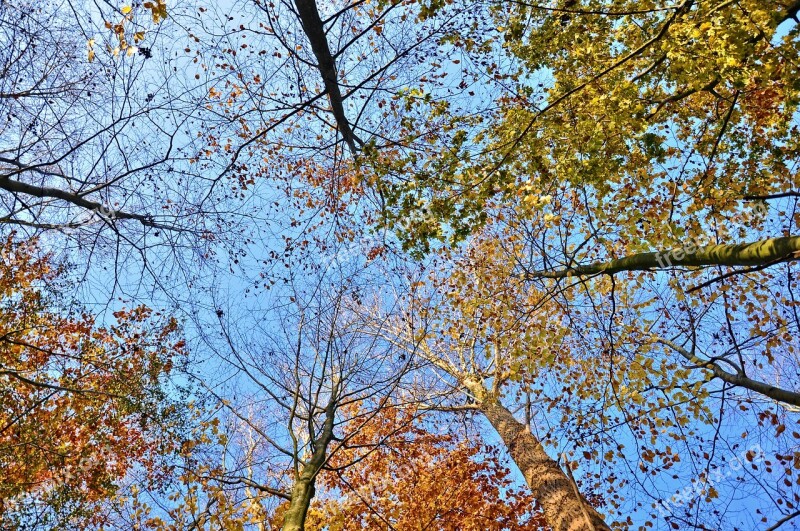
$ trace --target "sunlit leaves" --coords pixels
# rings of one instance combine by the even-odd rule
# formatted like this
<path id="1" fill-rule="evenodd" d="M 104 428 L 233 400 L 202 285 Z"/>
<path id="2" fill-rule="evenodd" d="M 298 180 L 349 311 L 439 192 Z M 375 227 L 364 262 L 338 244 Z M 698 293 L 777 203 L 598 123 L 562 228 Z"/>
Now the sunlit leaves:
<path id="1" fill-rule="evenodd" d="M 25 526 L 34 518 L 46 522 L 88 522 L 103 516 L 92 511 L 92 505 L 112 495 L 120 479 L 136 466 L 155 473 L 158 462 L 170 452 L 174 443 L 169 434 L 179 416 L 161 388 L 164 378 L 184 353 L 184 343 L 178 336 L 177 322 L 142 307 L 116 312 L 114 326 L 97 327 L 92 316 L 78 312 L 62 312 L 48 306 L 44 286 L 58 280 L 59 270 L 46 258 L 40 258 L 34 243 L 15 243 L 10 237 L 0 247 L 0 327 L 3 333 L 0 342 L 0 493 L 3 508 L 0 524 Z"/>
<path id="2" fill-rule="evenodd" d="M 351 441 L 352 450 L 344 450 L 334 455 L 331 465 L 335 467 L 350 463 L 343 471 L 325 473 L 321 479 L 332 492 L 341 492 L 341 496 L 324 498 L 312 506 L 307 529 L 324 529 L 334 521 L 338 529 L 383 530 L 389 525 L 396 529 L 469 530 L 523 531 L 540 529 L 542 519 L 531 496 L 513 488 L 509 471 L 502 463 L 498 449 L 465 439 L 452 432 L 429 432 L 412 412 L 388 406 L 368 421 Z"/>

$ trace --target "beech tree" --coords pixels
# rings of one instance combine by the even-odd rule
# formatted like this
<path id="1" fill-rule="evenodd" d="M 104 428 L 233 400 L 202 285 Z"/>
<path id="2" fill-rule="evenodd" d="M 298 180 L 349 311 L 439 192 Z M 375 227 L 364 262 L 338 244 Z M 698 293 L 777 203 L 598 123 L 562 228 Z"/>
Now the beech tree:
<path id="1" fill-rule="evenodd" d="M 190 4 L 174 17 L 187 36 L 157 41 L 173 8 L 160 1 L 91 11 L 104 44 L 65 9 L 45 2 L 1 8 L 7 51 L 0 103 L 8 112 L 0 182 L 9 222 L 28 235 L 66 228 L 82 244 L 100 234 L 140 252 L 152 248 L 188 251 L 156 254 L 167 272 L 181 270 L 180 289 L 152 273 L 173 301 L 186 295 L 207 359 L 191 372 L 222 408 L 209 423 L 224 458 L 185 476 L 184 505 L 169 513 L 176 525 L 201 527 L 231 521 L 302 528 L 321 474 L 339 472 L 339 479 L 359 470 L 331 464 L 348 450 L 342 436 L 364 427 L 345 409 L 356 402 L 380 412 L 391 397 L 421 405 L 431 424 L 454 412 L 488 421 L 499 435 L 553 529 L 779 527 L 797 517 L 800 494 L 796 478 L 798 385 L 796 287 L 798 247 L 797 178 L 797 3 L 789 0 L 659 4 L 636 0 L 554 0 L 543 3 L 476 1 L 240 1 L 228 6 Z M 342 291 L 322 289 L 316 275 L 328 269 L 318 255 L 362 238 L 371 229 L 371 243 L 355 252 L 365 264 L 377 258 L 395 261 L 375 276 L 352 277 Z M 99 211 L 98 233 L 74 216 Z M 209 376 L 221 365 L 232 371 L 227 387 Z M 70 53 L 46 56 L 33 45 L 43 42 Z M 248 320 L 247 311 L 275 323 L 271 331 Z M 52 13 L 65 20 L 51 27 L 41 22 Z M 339 519 L 355 522 L 361 506 Z M 276 328 L 285 332 L 270 351 Z M 331 499 L 324 510 L 344 510 Z"/>
<path id="2" fill-rule="evenodd" d="M 131 295 L 154 283 L 166 292 L 166 278 L 177 272 L 191 277 L 190 268 L 179 268 L 198 255 L 241 239 L 234 212 L 241 206 L 206 173 L 205 140 L 197 137 L 200 121 L 211 124 L 215 118 L 205 110 L 210 79 L 190 71 L 191 59 L 175 52 L 185 48 L 186 33 L 178 21 L 167 16 L 167 3 L 163 0 L 132 5 L 76 1 L 31 0 L 0 5 L 0 70 L 0 110 L 3 116 L 0 146 L 0 219 L 7 231 L 16 230 L 19 237 L 42 237 L 51 251 L 74 264 L 84 265 L 84 277 L 93 279 L 97 298 Z M 95 280 L 111 270 L 115 283 Z M 175 16 L 181 15 L 181 6 L 173 6 Z"/>
<path id="3" fill-rule="evenodd" d="M 508 264 L 504 275 L 492 258 L 492 242 L 483 247 L 473 248 L 450 266 L 439 263 L 423 274 L 431 276 L 416 281 L 417 289 L 406 298 L 403 313 L 392 317 L 373 310 L 378 323 L 388 318 L 392 324 L 380 334 L 402 351 L 424 360 L 444 377 L 444 389 L 421 389 L 420 401 L 428 396 L 427 407 L 434 411 L 474 411 L 480 413 L 498 433 L 513 460 L 519 468 L 539 505 L 547 525 L 553 529 L 611 529 L 602 517 L 584 496 L 572 475 L 570 463 L 549 456 L 539 437 L 530 428 L 531 411 L 529 403 L 527 412 L 528 422 L 519 421 L 514 417 L 515 401 L 527 393 L 528 400 L 542 364 L 536 357 L 558 347 L 567 332 L 560 322 L 541 318 L 553 311 L 540 292 L 527 290 L 523 278 L 511 276 Z M 468 399 L 447 398 L 454 391 Z"/>
<path id="4" fill-rule="evenodd" d="M 349 459 L 341 456 L 392 397 L 408 371 L 411 360 L 398 359 L 392 349 L 363 330 L 361 315 L 353 309 L 369 294 L 363 271 L 357 266 L 342 270 L 321 270 L 312 284 L 310 272 L 258 296 L 247 310 L 219 300 L 216 326 L 206 326 L 202 343 L 217 374 L 208 374 L 202 366 L 192 368 L 191 376 L 212 400 L 213 416 L 185 456 L 196 464 L 188 467 L 180 480 L 186 485 L 175 493 L 179 500 L 164 516 L 153 509 L 141 492 L 136 495 L 141 510 L 128 520 L 146 528 L 160 529 L 181 528 L 185 525 L 235 527 L 246 524 L 303 530 L 311 504 L 320 488 L 320 478 L 334 467 L 347 468 Z"/>
<path id="5" fill-rule="evenodd" d="M 153 480 L 180 441 L 181 416 L 164 385 L 173 365 L 182 363 L 186 354 L 176 321 L 141 306 L 116 312 L 114 326 L 96 327 L 93 317 L 79 310 L 60 311 L 47 294 L 47 285 L 58 281 L 62 273 L 48 256 L 41 257 L 34 241 L 19 243 L 8 237 L 0 250 L 0 290 L 2 294 L 0 355 L 0 524 L 5 528 L 63 528 L 101 524 L 104 515 L 96 509 L 113 494 L 128 472 L 137 467 Z"/>
<path id="6" fill-rule="evenodd" d="M 498 109 L 484 129 L 464 127 L 457 143 L 444 136 L 426 159 L 410 149 L 375 158 L 376 181 L 387 198 L 389 221 L 411 249 L 432 250 L 431 240 L 464 241 L 490 250 L 490 278 L 499 277 L 510 291 L 537 293 L 547 309 L 536 322 L 518 317 L 518 326 L 504 329 L 516 339 L 530 327 L 567 326 L 556 353 L 544 351 L 552 372 L 534 372 L 542 382 L 557 374 L 566 384 L 557 384 L 563 402 L 574 404 L 559 422 L 577 447 L 582 446 L 586 432 L 581 423 L 625 423 L 637 447 L 641 472 L 654 474 L 679 467 L 675 447 L 658 442 L 662 434 L 691 424 L 694 434 L 672 434 L 705 469 L 688 474 L 696 497 L 638 484 L 650 499 L 643 526 L 664 518 L 678 528 L 727 527 L 725 510 L 704 509 L 720 496 L 719 482 L 707 480 L 714 471 L 725 470 L 747 489 L 747 478 L 734 474 L 704 445 L 740 439 L 753 448 L 772 448 L 775 455 L 794 454 L 794 442 L 780 426 L 792 421 L 797 399 L 795 287 L 797 248 L 795 121 L 797 97 L 792 77 L 797 31 L 793 20 L 798 6 L 788 2 L 769 5 L 689 2 L 665 7 L 636 2 L 487 5 L 497 27 L 482 38 L 495 46 L 472 48 L 472 55 L 503 53 L 514 59 L 504 64 L 509 87 L 496 96 Z M 778 525 L 795 516 L 794 482 L 786 480 L 773 517 L 737 514 L 730 519 L 752 518 L 752 525 Z M 621 448 L 631 444 L 619 434 L 616 451 L 586 451 L 585 460 L 636 462 Z M 516 353 L 507 348 L 500 356 L 526 378 L 532 378 L 531 351 Z M 464 279 L 464 296 L 492 315 L 499 295 L 481 296 L 481 289 Z M 453 378 L 455 387 L 467 391 L 467 376 L 475 371 L 461 362 L 438 367 Z M 485 390 L 500 381 L 493 355 L 480 352 Z M 454 357 L 472 345 L 458 341 L 427 353 L 435 359 Z M 425 340 L 441 345 L 449 330 L 422 328 Z M 765 421 L 778 427 L 770 440 L 746 427 L 763 425 Z M 595 419 L 586 418 L 575 406 L 588 400 Z M 616 471 L 605 479 L 610 493 L 621 495 L 610 486 L 622 474 Z M 769 477 L 773 466 L 752 465 L 762 477 Z M 734 417 L 741 423 L 741 429 L 719 429 Z M 569 371 L 562 364 L 561 351 L 575 363 Z M 660 418 L 661 409 L 675 411 L 673 421 Z M 638 443 L 639 436 L 652 434 L 650 445 Z M 503 244 L 499 249 L 486 242 L 493 238 Z M 719 428 L 700 435 L 705 424 Z M 657 417 L 640 424 L 640 414 Z M 689 399 L 693 405 L 686 410 L 678 404 Z M 456 130 L 460 117 L 450 116 Z M 663 462 L 651 468 L 655 455 Z"/>

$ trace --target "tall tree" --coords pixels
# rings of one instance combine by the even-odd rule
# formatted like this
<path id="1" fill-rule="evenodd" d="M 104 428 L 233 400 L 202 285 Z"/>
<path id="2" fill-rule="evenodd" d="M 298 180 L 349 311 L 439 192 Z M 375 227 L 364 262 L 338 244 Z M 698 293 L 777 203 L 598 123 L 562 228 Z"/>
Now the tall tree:
<path id="1" fill-rule="evenodd" d="M 697 486 L 714 471 L 728 469 L 719 453 L 701 450 L 705 444 L 773 448 L 778 455 L 794 455 L 793 442 L 780 428 L 769 438 L 748 428 L 772 418 L 778 427 L 792 421 L 798 398 L 796 288 L 797 229 L 796 66 L 796 3 L 687 2 L 666 6 L 637 2 L 567 2 L 544 4 L 484 4 L 497 26 L 487 33 L 451 39 L 477 66 L 490 64 L 509 84 L 494 93 L 497 109 L 482 129 L 459 125 L 457 113 L 449 114 L 462 142 L 437 137 L 427 159 L 410 149 L 374 155 L 375 182 L 387 199 L 388 221 L 412 249 L 431 250 L 431 239 L 459 242 L 483 225 L 487 231 L 469 242 L 482 248 L 494 237 L 504 246 L 490 253 L 491 271 L 514 291 L 538 293 L 541 301 L 550 301 L 540 321 L 566 327 L 557 350 L 575 363 L 568 372 L 556 352 L 547 353 L 548 371 L 535 374 L 542 383 L 558 375 L 566 384 L 548 383 L 570 407 L 559 422 L 578 447 L 587 431 L 595 434 L 606 430 L 581 426 L 586 422 L 628 425 L 630 434 L 617 436 L 618 445 L 637 447 L 642 475 L 679 469 L 675 448 L 660 439 L 667 432 L 700 464 L 678 477 Z M 666 487 L 647 487 L 645 478 L 632 479 L 652 501 L 645 523 L 666 517 L 673 527 L 723 527 L 745 516 L 725 512 L 717 484 L 692 498 Z M 770 516 L 751 517 L 753 525 L 794 518 L 795 486 L 788 480 Z M 499 296 L 480 296 L 480 290 L 460 294 L 491 315 Z M 620 449 L 612 453 L 587 451 L 585 459 L 618 460 L 623 468 L 635 460 Z M 523 334 L 540 324 L 519 318 L 506 334 Z M 437 359 L 471 346 L 457 341 L 433 355 Z M 729 470 L 740 486 L 769 497 L 766 491 Z M 446 16 L 448 5 L 436 4 L 430 16 Z M 772 467 L 753 465 L 761 478 L 770 477 Z M 589 401 L 594 422 L 579 412 Z M 514 355 L 521 360 L 531 359 L 532 350 Z M 639 443 L 641 434 L 651 434 L 650 445 Z M 432 337 L 448 337 L 446 327 Z M 717 509 L 700 511 L 706 502 Z"/>
<path id="2" fill-rule="evenodd" d="M 367 280 L 377 274 L 359 258 L 352 264 L 291 273 L 286 281 L 258 294 L 246 303 L 217 299 L 216 326 L 204 326 L 203 344 L 216 373 L 206 373 L 206 364 L 193 368 L 191 376 L 220 404 L 216 419 L 226 439 L 221 450 L 224 461 L 208 477 L 226 490 L 240 493 L 235 506 L 261 507 L 254 517 L 264 526 L 268 520 L 288 530 L 302 530 L 321 475 L 330 468 L 330 462 L 383 408 L 402 382 L 412 360 L 397 358 L 391 348 L 363 330 L 363 319 L 357 310 L 362 300 L 373 296 Z M 223 510 L 227 505 L 221 504 L 213 510 Z M 282 502 L 278 514 L 273 509 Z"/>
<path id="3" fill-rule="evenodd" d="M 420 358 L 443 377 L 444 388 L 417 389 L 420 398 L 428 397 L 428 407 L 434 410 L 455 411 L 474 411 L 481 414 L 497 432 L 540 506 L 548 526 L 553 529 L 610 529 L 603 517 L 581 493 L 580 486 L 572 476 L 571 463 L 551 457 L 530 424 L 530 405 L 527 412 L 528 422 L 518 421 L 513 412 L 524 405 L 517 402 L 535 383 L 543 360 L 536 359 L 538 354 L 546 358 L 551 350 L 558 347 L 566 333 L 562 323 L 544 318 L 554 310 L 540 292 L 526 289 L 522 278 L 509 275 L 514 262 L 506 262 L 506 271 L 501 271 L 495 254 L 503 247 L 491 239 L 484 245 L 473 247 L 463 256 L 456 258 L 452 265 L 436 264 L 413 283 L 416 287 L 404 301 L 402 315 L 380 317 L 379 322 L 389 318 L 392 325 L 380 333 L 407 355 Z M 447 398 L 453 391 L 467 399 Z"/>

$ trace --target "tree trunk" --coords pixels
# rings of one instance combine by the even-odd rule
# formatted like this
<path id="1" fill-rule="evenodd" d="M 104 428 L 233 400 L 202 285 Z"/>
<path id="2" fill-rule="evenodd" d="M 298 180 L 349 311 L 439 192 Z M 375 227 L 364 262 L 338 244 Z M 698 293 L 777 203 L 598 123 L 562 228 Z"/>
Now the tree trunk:
<path id="1" fill-rule="evenodd" d="M 309 460 L 302 465 L 292 488 L 290 504 L 284 516 L 282 531 L 303 531 L 309 507 L 315 493 L 315 484 L 317 476 L 327 461 L 327 454 L 328 446 L 333 438 L 335 414 L 338 403 L 338 383 L 335 383 L 325 410 L 325 420 L 319 434 L 314 433 L 313 425 L 309 431 L 313 441 L 313 452 Z"/>
<path id="2" fill-rule="evenodd" d="M 546 520 L 553 531 L 610 531 L 610 527 L 604 522 L 602 517 L 582 496 L 573 482 L 552 458 L 548 456 L 539 440 L 521 423 L 514 418 L 510 411 L 496 400 L 489 398 L 480 403 L 480 409 L 501 437 L 512 458 L 522 472 L 534 496 L 543 508 Z"/>
<path id="3" fill-rule="evenodd" d="M 304 466 L 299 478 L 296 480 L 291 493 L 291 499 L 289 507 L 284 516 L 282 531 L 303 531 L 310 503 L 315 494 L 315 481 L 317 471 L 311 471 L 312 463 Z"/>

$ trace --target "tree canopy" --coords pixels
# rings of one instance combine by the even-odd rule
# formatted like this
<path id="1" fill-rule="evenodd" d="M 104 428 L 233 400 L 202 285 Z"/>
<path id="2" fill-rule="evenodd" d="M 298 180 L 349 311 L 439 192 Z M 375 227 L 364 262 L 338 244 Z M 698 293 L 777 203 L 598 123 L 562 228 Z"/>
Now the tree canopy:
<path id="1" fill-rule="evenodd" d="M 55 529 L 495 529 L 499 530 L 704 529 L 786 529 L 800 522 L 800 320 L 798 316 L 800 3 L 790 0 L 686 0 L 667 4 L 645 0 L 247 0 L 122 3 L 70 0 L 0 1 L 0 206 L 0 426 L 0 527 Z"/>

